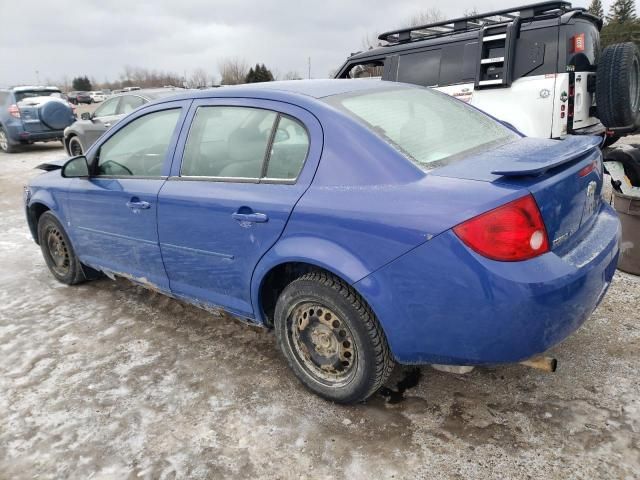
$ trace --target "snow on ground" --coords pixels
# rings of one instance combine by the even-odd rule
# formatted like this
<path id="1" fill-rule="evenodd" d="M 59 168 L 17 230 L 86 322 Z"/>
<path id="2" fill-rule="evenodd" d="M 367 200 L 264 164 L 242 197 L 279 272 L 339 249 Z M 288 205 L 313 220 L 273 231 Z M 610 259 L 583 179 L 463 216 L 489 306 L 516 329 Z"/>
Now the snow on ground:
<path id="1" fill-rule="evenodd" d="M 549 375 L 517 365 L 478 369 L 463 377 L 424 368 L 419 384 L 407 391 L 405 400 L 392 405 L 379 395 L 365 405 L 346 407 L 334 406 L 304 391 L 286 367 L 269 332 L 251 328 L 223 315 L 218 317 L 122 281 L 101 280 L 74 287 L 61 286 L 48 273 L 38 247 L 31 240 L 22 211 L 22 186 L 42 161 L 65 156 L 59 144 L 34 147 L 17 154 L 0 156 L 0 478 L 258 478 L 368 479 L 521 478 L 640 478 L 640 278 L 618 272 L 606 299 L 586 325 L 552 352 L 559 358 L 559 372 Z"/>

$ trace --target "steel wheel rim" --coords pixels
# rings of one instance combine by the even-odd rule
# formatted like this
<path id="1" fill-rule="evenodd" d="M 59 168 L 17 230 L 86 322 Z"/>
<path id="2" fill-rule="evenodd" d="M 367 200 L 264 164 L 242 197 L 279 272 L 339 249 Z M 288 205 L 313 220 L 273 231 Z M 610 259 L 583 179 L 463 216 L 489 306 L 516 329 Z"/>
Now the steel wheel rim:
<path id="1" fill-rule="evenodd" d="M 632 103 L 632 109 L 634 112 L 637 111 L 640 104 L 640 64 L 638 61 L 637 57 L 634 57 L 631 75 L 630 88 L 630 96 Z"/>
<path id="2" fill-rule="evenodd" d="M 70 152 L 72 156 L 79 156 L 83 154 L 81 145 L 80 145 L 78 140 L 72 139 L 70 142 Z"/>
<path id="3" fill-rule="evenodd" d="M 47 250 L 52 263 L 52 268 L 57 275 L 61 276 L 66 276 L 70 269 L 71 264 L 70 259 L 70 253 L 62 234 L 57 228 L 53 227 L 47 230 L 46 238 Z"/>
<path id="4" fill-rule="evenodd" d="M 316 381 L 326 386 L 337 387 L 348 384 L 355 375 L 358 356 L 357 346 L 354 341 L 353 335 L 347 324 L 331 309 L 316 302 L 302 302 L 291 309 L 287 322 L 287 336 L 296 361 L 304 371 Z"/>
<path id="5" fill-rule="evenodd" d="M 6 135 L 4 131 L 0 130 L 0 148 L 5 151 L 7 150 L 8 146 L 8 140 Z"/>

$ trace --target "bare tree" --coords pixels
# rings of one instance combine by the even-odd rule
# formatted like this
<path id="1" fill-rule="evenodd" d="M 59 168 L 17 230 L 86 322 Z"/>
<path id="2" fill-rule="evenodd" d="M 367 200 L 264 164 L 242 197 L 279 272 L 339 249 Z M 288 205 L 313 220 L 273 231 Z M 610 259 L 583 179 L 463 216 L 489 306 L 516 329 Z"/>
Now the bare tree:
<path id="1" fill-rule="evenodd" d="M 407 19 L 406 26 L 409 27 L 413 27 L 443 21 L 447 18 L 446 17 L 439 8 L 431 8 L 421 11 L 417 12 Z"/>
<path id="2" fill-rule="evenodd" d="M 210 86 L 212 82 L 212 78 L 207 71 L 203 68 L 196 68 L 191 74 L 188 80 L 188 84 L 190 88 L 198 88 Z"/>
<path id="3" fill-rule="evenodd" d="M 232 85 L 244 83 L 249 70 L 248 64 L 244 60 L 237 58 L 228 58 L 220 61 L 219 66 L 221 77 L 221 84 L 226 85 Z"/>
<path id="4" fill-rule="evenodd" d="M 283 76 L 283 80 L 301 80 L 302 78 L 302 76 L 296 71 L 289 71 Z"/>

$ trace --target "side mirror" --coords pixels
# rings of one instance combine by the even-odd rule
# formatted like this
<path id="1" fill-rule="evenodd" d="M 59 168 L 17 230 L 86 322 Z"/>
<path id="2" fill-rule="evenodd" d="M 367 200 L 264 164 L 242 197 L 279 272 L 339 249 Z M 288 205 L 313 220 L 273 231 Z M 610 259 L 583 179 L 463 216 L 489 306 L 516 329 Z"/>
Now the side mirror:
<path id="1" fill-rule="evenodd" d="M 62 168 L 61 173 L 62 177 L 67 178 L 89 178 L 89 168 L 88 163 L 86 157 L 82 156 L 78 156 L 72 158 L 65 163 Z"/>
<path id="2" fill-rule="evenodd" d="M 81 115 L 81 119 L 84 120 L 91 120 L 92 118 L 92 114 L 88 112 L 83 112 Z"/>

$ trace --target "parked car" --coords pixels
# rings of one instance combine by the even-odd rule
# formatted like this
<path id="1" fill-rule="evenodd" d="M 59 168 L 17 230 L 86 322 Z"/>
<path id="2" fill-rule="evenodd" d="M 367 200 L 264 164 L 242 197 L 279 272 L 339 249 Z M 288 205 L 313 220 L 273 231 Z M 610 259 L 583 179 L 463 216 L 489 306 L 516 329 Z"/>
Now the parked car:
<path id="1" fill-rule="evenodd" d="M 49 172 L 32 179 L 25 193 L 28 225 L 54 277 L 65 284 L 77 284 L 103 271 L 206 308 L 221 308 L 251 323 L 274 328 L 280 348 L 296 376 L 312 391 L 332 401 L 348 403 L 364 400 L 383 384 L 395 363 L 469 366 L 517 362 L 539 354 L 566 338 L 586 320 L 605 294 L 617 265 L 620 224 L 611 207 L 601 197 L 603 177 L 599 138 L 573 136 L 561 141 L 524 137 L 478 110 L 431 89 L 383 81 L 312 80 L 255 84 L 194 92 L 142 106 L 111 129 L 82 156 L 41 166 Z"/>
<path id="2" fill-rule="evenodd" d="M 60 90 L 55 87 L 27 86 L 22 86 L 5 89 L 0 89 L 0 150 L 6 153 L 14 153 L 19 146 L 36 142 L 60 141 L 63 137 L 63 129 L 75 122 L 75 116 L 73 108 L 64 98 Z"/>
<path id="3" fill-rule="evenodd" d="M 433 87 L 467 102 L 512 125 L 526 135 L 545 138 L 559 138 L 569 134 L 606 135 L 609 143 L 622 136 L 635 132 L 640 126 L 640 53 L 633 43 L 614 44 L 600 51 L 601 19 L 564 1 L 550 1 L 458 18 L 383 33 L 379 37 L 386 45 L 352 55 L 338 71 L 336 78 L 352 78 L 364 76 L 379 76 L 384 80 L 404 82 Z"/>
<path id="4" fill-rule="evenodd" d="M 89 104 L 94 103 L 89 92 L 76 91 L 72 91 L 67 93 L 67 97 L 70 103 L 77 105 L 82 103 Z"/>
<path id="5" fill-rule="evenodd" d="M 91 91 L 93 92 L 89 92 L 90 97 L 92 101 L 93 102 L 98 103 L 103 101 L 106 99 L 106 95 L 103 92 L 99 91 Z"/>
<path id="6" fill-rule="evenodd" d="M 112 96 L 103 102 L 93 113 L 85 112 L 81 115 L 81 119 L 69 126 L 64 132 L 64 145 L 68 155 L 80 155 L 87 149 L 109 128 L 130 112 L 154 99 L 173 95 L 182 90 L 170 89 L 149 89 L 145 90 L 139 90 L 134 93 L 120 94 Z"/>

